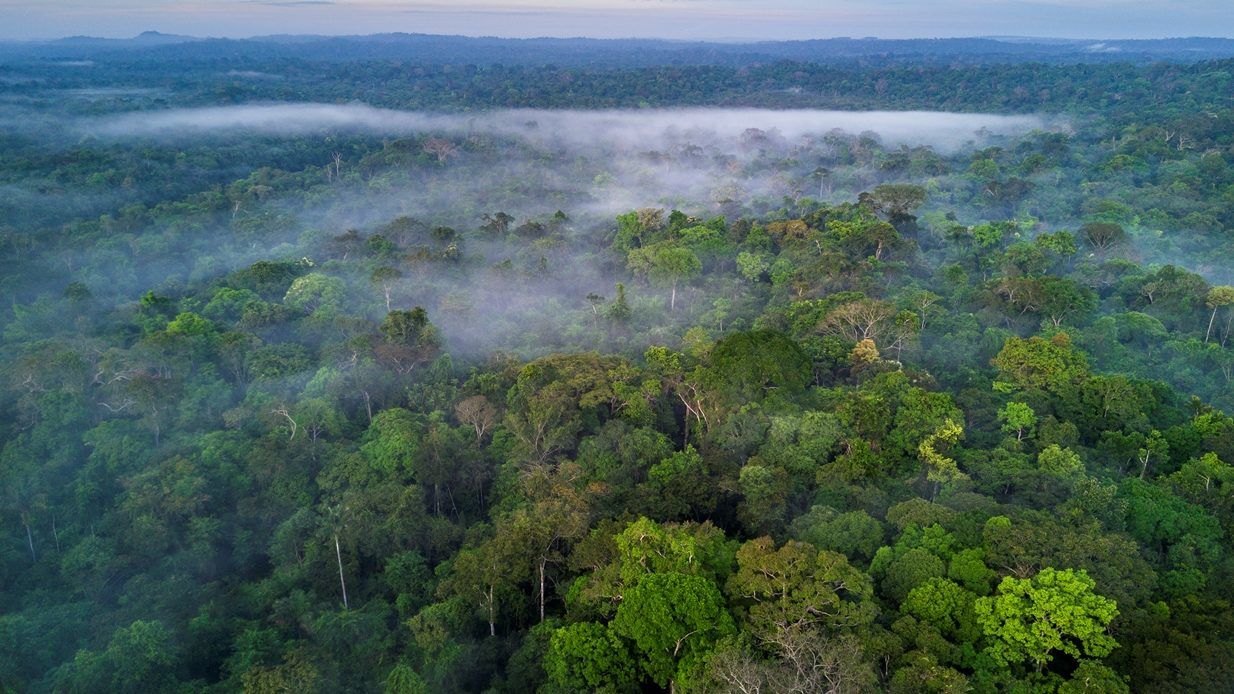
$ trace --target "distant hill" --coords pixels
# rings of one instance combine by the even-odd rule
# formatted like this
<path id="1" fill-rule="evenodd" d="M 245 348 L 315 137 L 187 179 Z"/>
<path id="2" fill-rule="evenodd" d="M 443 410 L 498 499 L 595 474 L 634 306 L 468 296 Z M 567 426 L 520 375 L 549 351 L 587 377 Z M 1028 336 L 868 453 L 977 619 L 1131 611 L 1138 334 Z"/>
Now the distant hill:
<path id="1" fill-rule="evenodd" d="M 131 61 L 176 59 L 207 60 L 242 58 L 346 62 L 360 60 L 396 61 L 428 64 L 597 65 L 620 67 L 679 65 L 745 65 L 786 60 L 807 63 L 895 64 L 899 63 L 970 64 L 1037 62 L 1056 64 L 1130 62 L 1189 62 L 1234 57 L 1234 38 L 1178 38 L 1154 40 L 1087 40 L 1010 37 L 887 40 L 872 38 L 844 38 L 775 42 L 695 42 L 666 40 L 558 38 L 514 39 L 394 33 L 363 36 L 276 35 L 243 39 L 213 39 L 147 32 L 130 39 L 109 39 L 78 36 L 43 42 L 0 42 L 0 59 L 15 60 L 81 59 Z"/>
<path id="2" fill-rule="evenodd" d="M 113 39 L 85 36 L 72 36 L 45 42 L 35 42 L 19 44 L 33 50 L 81 49 L 90 50 L 121 50 L 204 41 L 200 37 L 166 34 L 155 31 L 146 31 L 130 39 Z"/>

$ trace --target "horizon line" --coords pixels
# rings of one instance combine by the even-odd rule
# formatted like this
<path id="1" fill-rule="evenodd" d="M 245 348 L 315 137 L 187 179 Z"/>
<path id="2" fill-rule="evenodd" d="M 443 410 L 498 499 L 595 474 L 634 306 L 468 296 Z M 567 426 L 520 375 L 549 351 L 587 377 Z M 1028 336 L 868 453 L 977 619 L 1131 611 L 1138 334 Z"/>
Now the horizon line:
<path id="1" fill-rule="evenodd" d="M 396 31 L 368 33 L 278 33 L 237 36 L 192 35 L 149 29 L 133 35 L 108 35 L 78 34 L 29 38 L 0 37 L 0 43 L 19 44 L 39 44 L 75 40 L 134 41 L 149 35 L 186 39 L 193 41 L 253 41 L 278 38 L 332 38 L 359 39 L 389 36 L 413 36 L 468 39 L 491 39 L 512 41 L 567 40 L 583 40 L 603 42 L 632 41 L 656 41 L 668 43 L 692 44 L 705 43 L 760 44 L 803 43 L 814 41 L 940 41 L 973 39 L 997 41 L 1044 41 L 1073 43 L 1113 41 L 1118 42 L 1146 42 L 1180 40 L 1234 40 L 1234 36 L 1210 35 L 1166 35 L 1147 38 L 1071 37 L 1040 35 L 989 34 L 894 37 L 838 35 L 793 39 L 775 39 L 744 37 L 681 38 L 647 35 L 641 36 L 608 37 L 581 35 L 504 36 L 493 34 L 440 33 Z"/>

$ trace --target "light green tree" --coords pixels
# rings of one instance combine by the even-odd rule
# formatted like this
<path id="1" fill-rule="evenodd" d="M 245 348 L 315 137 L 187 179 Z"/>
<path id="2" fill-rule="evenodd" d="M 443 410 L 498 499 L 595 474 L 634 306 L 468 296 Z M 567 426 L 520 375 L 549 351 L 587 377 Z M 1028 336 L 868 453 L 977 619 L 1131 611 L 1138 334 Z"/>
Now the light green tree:
<path id="1" fill-rule="evenodd" d="M 1093 592 L 1096 583 L 1082 570 L 1046 568 L 1030 579 L 1004 578 L 997 590 L 997 595 L 976 600 L 974 607 L 978 622 L 989 642 L 986 651 L 997 663 L 1007 665 L 1031 662 L 1039 672 L 1061 652 L 1075 658 L 1102 658 L 1119 646 L 1108 632 L 1109 623 L 1119 614 L 1116 602 Z"/>
<path id="2" fill-rule="evenodd" d="M 1012 401 L 1003 406 L 998 413 L 998 418 L 1002 423 L 1002 431 L 1009 434 L 1015 433 L 1017 441 L 1021 441 L 1027 436 L 1031 436 L 1035 428 L 1037 420 L 1035 412 L 1027 403 Z"/>
<path id="3" fill-rule="evenodd" d="M 553 632 L 544 661 L 544 668 L 551 680 L 566 691 L 625 692 L 636 689 L 638 680 L 635 663 L 624 641 L 614 633 L 613 628 L 593 622 L 581 622 L 557 629 Z"/>
<path id="4" fill-rule="evenodd" d="M 926 479 L 934 484 L 934 491 L 937 492 L 938 487 L 945 483 L 967 478 L 966 474 L 960 471 L 956 461 L 938 450 L 939 444 L 954 444 L 964 437 L 963 427 L 948 417 L 940 427 L 922 441 L 918 448 L 918 455 L 925 468 Z"/>

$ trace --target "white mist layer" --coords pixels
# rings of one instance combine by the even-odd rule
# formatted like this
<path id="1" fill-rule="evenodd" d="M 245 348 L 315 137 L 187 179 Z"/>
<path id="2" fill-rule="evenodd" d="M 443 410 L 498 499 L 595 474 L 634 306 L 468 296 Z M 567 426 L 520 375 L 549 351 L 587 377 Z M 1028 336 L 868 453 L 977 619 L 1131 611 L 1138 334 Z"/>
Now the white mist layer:
<path id="1" fill-rule="evenodd" d="M 593 111 L 516 109 L 461 115 L 379 109 L 360 104 L 338 105 L 304 103 L 251 105 L 135 112 L 86 122 L 82 129 L 107 137 L 191 137 L 205 134 L 248 133 L 294 136 L 326 131 L 348 131 L 387 135 L 438 133 L 455 135 L 488 134 L 519 137 L 536 144 L 581 147 L 647 148 L 677 143 L 739 138 L 749 129 L 768 131 L 790 140 L 823 135 L 834 130 L 876 133 L 886 145 L 927 145 L 950 152 L 987 135 L 1012 136 L 1045 127 L 1044 119 L 1036 116 L 925 112 L 734 109 L 709 108 Z"/>

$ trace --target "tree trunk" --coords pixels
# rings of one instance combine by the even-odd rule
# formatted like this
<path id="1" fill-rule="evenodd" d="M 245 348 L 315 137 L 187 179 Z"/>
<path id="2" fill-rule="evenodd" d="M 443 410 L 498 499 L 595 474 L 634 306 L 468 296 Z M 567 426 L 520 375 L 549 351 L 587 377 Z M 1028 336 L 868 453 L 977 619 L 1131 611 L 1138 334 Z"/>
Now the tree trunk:
<path id="1" fill-rule="evenodd" d="M 28 522 L 22 521 L 26 531 L 29 549 L 32 558 L 32 562 L 36 562 L 37 558 L 34 545 L 32 539 L 32 535 L 30 526 Z"/>
<path id="2" fill-rule="evenodd" d="M 1212 329 L 1218 309 L 1218 307 L 1214 307 L 1212 312 L 1206 333 L 1205 344 L 1208 344 L 1212 331 Z"/>
<path id="3" fill-rule="evenodd" d="M 670 311 L 675 311 L 675 303 L 677 288 L 677 282 L 675 279 L 672 284 L 671 296 L 670 303 Z"/>
<path id="4" fill-rule="evenodd" d="M 495 637 L 495 619 L 494 588 L 491 584 L 488 591 L 488 621 L 490 629 L 490 637 Z"/>
<path id="5" fill-rule="evenodd" d="M 349 609 L 348 600 L 346 589 L 342 562 L 341 561 L 341 553 L 339 541 L 337 533 L 334 533 L 334 540 L 336 547 L 336 554 L 343 600 L 345 609 Z"/>
<path id="6" fill-rule="evenodd" d="M 539 617 L 541 624 L 545 619 L 545 591 L 546 583 L 545 579 L 546 563 L 546 558 L 541 558 L 539 564 Z"/>

